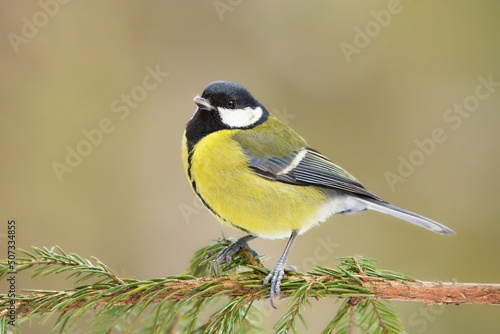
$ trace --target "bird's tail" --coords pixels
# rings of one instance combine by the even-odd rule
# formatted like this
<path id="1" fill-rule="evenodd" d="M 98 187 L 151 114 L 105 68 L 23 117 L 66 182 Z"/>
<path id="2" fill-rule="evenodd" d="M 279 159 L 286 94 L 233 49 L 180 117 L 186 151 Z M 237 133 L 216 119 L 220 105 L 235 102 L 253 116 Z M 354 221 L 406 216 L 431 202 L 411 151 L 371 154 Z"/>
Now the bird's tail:
<path id="1" fill-rule="evenodd" d="M 358 198 L 362 201 L 367 205 L 367 209 L 373 210 L 394 216 L 395 217 L 406 221 L 434 232 L 445 235 L 451 235 L 456 233 L 449 228 L 437 222 L 412 212 L 398 207 L 385 202 L 382 202 L 375 199 L 367 198 Z"/>

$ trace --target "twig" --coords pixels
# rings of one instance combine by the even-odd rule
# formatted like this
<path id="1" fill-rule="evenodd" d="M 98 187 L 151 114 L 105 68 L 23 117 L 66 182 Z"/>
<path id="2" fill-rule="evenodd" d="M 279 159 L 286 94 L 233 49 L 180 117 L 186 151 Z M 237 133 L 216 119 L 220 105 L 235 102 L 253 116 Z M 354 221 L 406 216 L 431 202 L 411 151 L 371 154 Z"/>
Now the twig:
<path id="1" fill-rule="evenodd" d="M 350 284 L 357 285 L 368 289 L 367 293 L 374 295 L 368 299 L 379 299 L 422 302 L 429 304 L 479 304 L 500 305 L 500 284 L 410 281 L 381 279 L 365 276 L 364 280 L 360 283 L 353 280 Z M 159 292 L 151 302 L 159 302 L 166 299 L 173 301 L 181 300 L 188 296 L 189 292 L 203 284 L 208 284 L 211 288 L 201 295 L 200 298 L 208 298 L 220 293 L 230 297 L 245 296 L 247 301 L 268 298 L 268 292 L 259 287 L 250 287 L 241 282 L 248 280 L 255 280 L 255 276 L 250 277 L 240 276 L 224 276 L 212 278 L 201 278 L 169 280 L 157 288 Z M 117 305 L 133 305 L 138 303 L 143 296 L 140 291 L 131 294 L 125 298 L 113 300 L 119 293 L 110 293 L 102 296 L 99 300 L 95 302 L 94 307 L 99 308 L 106 306 L 111 302 Z M 28 303 L 35 297 L 43 298 L 54 294 L 56 292 L 36 291 L 25 295 L 17 295 L 16 307 L 18 311 L 17 316 L 24 316 L 33 311 Z M 325 283 L 339 279 L 328 275 L 318 277 L 314 275 L 293 275 L 288 278 L 288 282 L 299 281 Z M 63 312 L 77 309 L 93 297 L 87 296 L 76 300 L 68 304 L 63 308 L 57 310 Z M 312 290 L 316 290 L 316 295 L 336 295 L 330 291 L 325 292 L 321 288 L 321 284 L 315 284 Z M 8 314 L 8 310 L 4 309 L 0 311 L 0 319 Z M 105 290 L 89 287 L 97 295 Z M 70 295 L 76 292 L 76 290 L 68 290 L 60 293 Z M 0 295 L 0 302 L 8 301 L 6 295 Z M 288 297 L 291 293 L 284 290 L 281 296 Z"/>

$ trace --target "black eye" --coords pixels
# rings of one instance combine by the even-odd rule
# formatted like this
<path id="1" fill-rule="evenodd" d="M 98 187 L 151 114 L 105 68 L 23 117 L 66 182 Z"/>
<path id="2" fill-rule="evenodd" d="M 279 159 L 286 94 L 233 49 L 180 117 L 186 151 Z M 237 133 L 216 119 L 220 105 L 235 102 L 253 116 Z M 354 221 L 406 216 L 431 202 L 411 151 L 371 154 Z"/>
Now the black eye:
<path id="1" fill-rule="evenodd" d="M 235 108 L 235 104 L 234 100 L 229 100 L 227 103 L 227 107 L 230 109 L 234 109 Z"/>

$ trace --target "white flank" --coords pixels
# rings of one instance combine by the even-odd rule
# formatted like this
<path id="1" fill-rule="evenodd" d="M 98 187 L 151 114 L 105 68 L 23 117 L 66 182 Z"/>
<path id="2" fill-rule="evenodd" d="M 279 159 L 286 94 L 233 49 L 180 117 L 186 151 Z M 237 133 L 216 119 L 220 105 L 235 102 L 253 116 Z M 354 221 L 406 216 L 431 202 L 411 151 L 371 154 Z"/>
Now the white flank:
<path id="1" fill-rule="evenodd" d="M 248 107 L 241 109 L 230 109 L 218 107 L 217 109 L 219 112 L 222 122 L 232 128 L 242 128 L 250 126 L 254 124 L 259 121 L 263 114 L 263 110 L 259 107 L 255 108 L 255 109 Z"/>
<path id="2" fill-rule="evenodd" d="M 307 154 L 307 150 L 306 149 L 302 149 L 294 158 L 288 166 L 279 172 L 278 171 L 277 175 L 281 175 L 289 173 L 291 171 L 298 166 L 298 165 L 303 159 L 306 155 Z"/>
<path id="3" fill-rule="evenodd" d="M 356 213 L 366 209 L 367 205 L 356 198 L 349 196 L 339 197 L 331 200 L 322 205 L 319 209 L 314 217 L 304 224 L 299 233 L 302 234 L 311 228 L 325 221 L 329 217 L 334 214 L 345 212 L 350 213 Z"/>
<path id="4" fill-rule="evenodd" d="M 349 213 L 356 213 L 362 211 L 367 208 L 367 204 L 351 196 L 344 196 L 329 200 L 319 207 L 315 215 L 303 224 L 299 231 L 299 234 L 303 234 L 311 228 L 325 221 L 329 217 L 334 214 L 349 211 Z M 283 229 L 283 231 L 272 234 L 259 234 L 259 237 L 267 239 L 282 239 L 290 236 L 291 230 Z"/>

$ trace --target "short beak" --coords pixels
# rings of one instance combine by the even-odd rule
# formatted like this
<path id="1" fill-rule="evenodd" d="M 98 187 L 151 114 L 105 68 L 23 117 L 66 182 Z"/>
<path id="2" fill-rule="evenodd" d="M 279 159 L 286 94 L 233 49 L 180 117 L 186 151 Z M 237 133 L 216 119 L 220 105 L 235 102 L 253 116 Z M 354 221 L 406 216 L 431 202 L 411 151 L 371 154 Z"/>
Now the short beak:
<path id="1" fill-rule="evenodd" d="M 211 110 L 215 110 L 215 108 L 210 104 L 208 100 L 199 96 L 196 96 L 193 100 L 198 106 L 201 109 L 209 111 Z"/>

